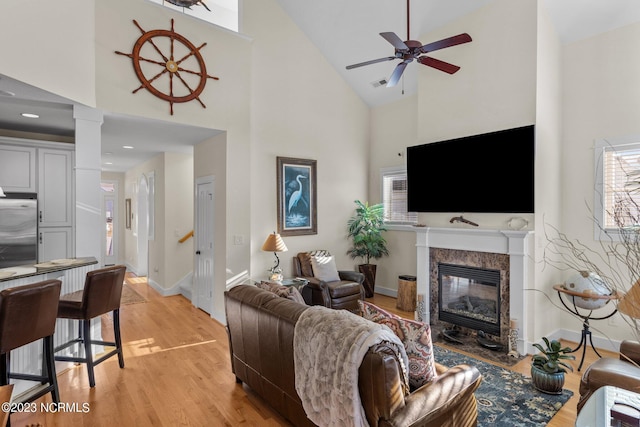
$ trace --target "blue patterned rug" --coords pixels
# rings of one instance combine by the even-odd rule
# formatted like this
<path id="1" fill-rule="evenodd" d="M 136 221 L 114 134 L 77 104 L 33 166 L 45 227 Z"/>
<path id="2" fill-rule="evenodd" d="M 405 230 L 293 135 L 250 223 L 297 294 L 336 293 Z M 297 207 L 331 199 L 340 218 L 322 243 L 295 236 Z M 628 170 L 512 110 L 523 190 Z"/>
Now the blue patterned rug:
<path id="1" fill-rule="evenodd" d="M 550 395 L 539 392 L 532 387 L 530 379 L 520 374 L 443 348 L 434 344 L 434 357 L 437 362 L 450 367 L 461 364 L 475 365 L 483 376 L 481 384 L 475 394 L 478 404 L 478 427 L 522 427 L 545 426 L 574 393 L 565 389 L 561 395 Z"/>

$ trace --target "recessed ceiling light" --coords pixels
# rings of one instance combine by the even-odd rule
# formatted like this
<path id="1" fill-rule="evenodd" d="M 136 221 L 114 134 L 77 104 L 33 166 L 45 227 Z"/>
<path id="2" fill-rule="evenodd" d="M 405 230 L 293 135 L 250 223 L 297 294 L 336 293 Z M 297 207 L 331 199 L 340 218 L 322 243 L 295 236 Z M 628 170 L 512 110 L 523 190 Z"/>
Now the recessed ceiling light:
<path id="1" fill-rule="evenodd" d="M 27 118 L 39 118 L 40 116 L 36 114 L 30 113 L 21 113 L 21 116 Z"/>
<path id="2" fill-rule="evenodd" d="M 4 90 L 0 90 L 0 96 L 6 96 L 11 97 L 15 96 L 15 93 L 8 91 Z"/>
<path id="3" fill-rule="evenodd" d="M 105 165 L 111 165 L 114 163 L 110 162 L 105 162 Z"/>
<path id="4" fill-rule="evenodd" d="M 114 153 L 110 152 L 105 152 L 104 155 L 111 155 Z"/>
<path id="5" fill-rule="evenodd" d="M 126 145 L 121 148 L 127 149 L 131 149 L 135 148 L 132 146 Z"/>

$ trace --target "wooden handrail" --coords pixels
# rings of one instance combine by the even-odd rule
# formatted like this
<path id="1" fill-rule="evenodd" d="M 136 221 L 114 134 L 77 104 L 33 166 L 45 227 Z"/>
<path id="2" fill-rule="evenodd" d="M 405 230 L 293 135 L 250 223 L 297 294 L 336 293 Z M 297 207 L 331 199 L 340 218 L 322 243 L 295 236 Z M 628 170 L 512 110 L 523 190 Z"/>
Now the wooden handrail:
<path id="1" fill-rule="evenodd" d="M 193 229 L 192 231 L 191 231 L 185 235 L 180 239 L 179 238 L 179 243 L 183 243 L 191 237 L 193 237 L 194 233 Z"/>

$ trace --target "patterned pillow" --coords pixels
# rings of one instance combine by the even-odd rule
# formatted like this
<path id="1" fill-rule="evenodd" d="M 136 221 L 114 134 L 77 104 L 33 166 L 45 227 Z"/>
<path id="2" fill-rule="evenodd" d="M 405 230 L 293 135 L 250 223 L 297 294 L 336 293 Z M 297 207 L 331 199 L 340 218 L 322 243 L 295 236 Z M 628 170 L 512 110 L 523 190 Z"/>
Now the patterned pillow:
<path id="1" fill-rule="evenodd" d="M 306 305 L 304 299 L 296 287 L 292 286 L 286 286 L 280 285 L 276 283 L 262 281 L 256 284 L 260 288 L 272 292 L 281 297 L 286 298 L 299 303 Z"/>
<path id="2" fill-rule="evenodd" d="M 404 345 L 409 361 L 409 383 L 412 391 L 435 379 L 436 374 L 430 330 L 430 326 L 416 321 L 401 318 L 378 307 L 366 301 L 360 303 L 359 301 L 364 318 L 389 327 L 400 339 Z"/>

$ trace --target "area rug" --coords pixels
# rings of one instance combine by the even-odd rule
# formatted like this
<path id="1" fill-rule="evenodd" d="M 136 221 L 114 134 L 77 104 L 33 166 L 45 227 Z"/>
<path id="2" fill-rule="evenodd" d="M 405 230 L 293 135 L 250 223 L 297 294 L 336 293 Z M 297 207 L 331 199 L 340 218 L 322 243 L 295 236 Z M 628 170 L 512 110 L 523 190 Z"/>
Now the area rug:
<path id="1" fill-rule="evenodd" d="M 521 374 L 463 355 L 434 344 L 434 357 L 437 362 L 449 367 L 461 364 L 476 366 L 484 378 L 475 394 L 478 405 L 478 427 L 522 427 L 545 426 L 556 413 L 569 399 L 574 393 L 565 389 L 561 395 L 550 395 L 539 392 L 533 388 L 530 379 Z"/>
<path id="2" fill-rule="evenodd" d="M 121 298 L 121 305 L 126 305 L 146 302 L 148 301 L 136 291 L 127 284 L 125 283 L 123 286 Z"/>

